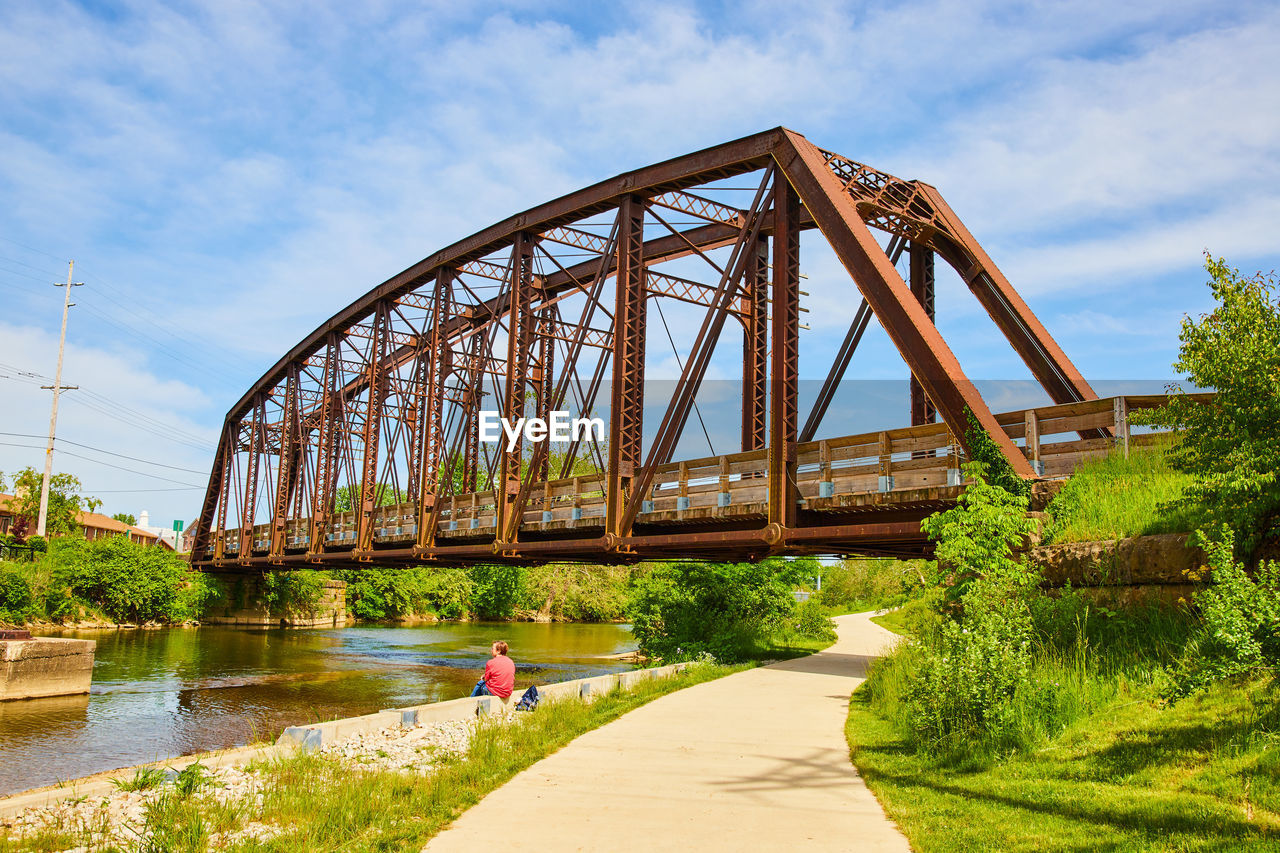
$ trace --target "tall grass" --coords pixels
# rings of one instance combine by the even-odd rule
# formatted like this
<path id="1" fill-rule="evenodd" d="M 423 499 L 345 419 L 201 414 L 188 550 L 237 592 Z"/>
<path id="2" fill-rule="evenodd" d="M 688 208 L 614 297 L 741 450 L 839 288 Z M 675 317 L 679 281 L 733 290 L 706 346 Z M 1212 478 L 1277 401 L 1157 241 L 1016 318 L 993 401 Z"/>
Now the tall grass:
<path id="1" fill-rule="evenodd" d="M 1194 529 L 1197 519 L 1194 510 L 1173 504 L 1191 481 L 1190 475 L 1176 471 L 1169 465 L 1168 454 L 1171 438 L 1163 438 L 1155 444 L 1131 448 L 1128 457 L 1118 450 L 1103 458 L 1085 462 L 1073 475 L 1046 509 L 1052 520 L 1046 533 L 1050 542 L 1070 542 L 1114 539 L 1140 535 L 1188 531 Z"/>
<path id="2" fill-rule="evenodd" d="M 956 735 L 946 742 L 923 742 L 916 731 L 909 698 L 921 660 L 942 619 L 922 602 L 905 621 L 918 642 L 901 644 L 895 652 L 875 664 L 863 689 L 866 706 L 890 724 L 907 745 L 943 765 L 977 769 L 1012 753 L 1034 750 L 1084 718 L 1123 701 L 1156 701 L 1167 682 L 1166 668 L 1175 663 L 1196 625 L 1188 612 L 1158 607 L 1116 613 L 1094 607 L 1070 590 L 1059 598 L 1041 597 L 1032 602 L 1035 630 L 1028 676 L 1016 689 L 999 725 L 966 725 L 964 720 L 955 721 Z"/>

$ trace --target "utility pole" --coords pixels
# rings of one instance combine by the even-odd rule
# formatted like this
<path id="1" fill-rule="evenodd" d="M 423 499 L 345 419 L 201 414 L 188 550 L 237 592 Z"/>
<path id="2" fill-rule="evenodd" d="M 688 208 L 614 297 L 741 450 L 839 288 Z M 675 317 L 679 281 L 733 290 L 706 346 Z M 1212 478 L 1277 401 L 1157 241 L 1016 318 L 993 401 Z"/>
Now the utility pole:
<path id="1" fill-rule="evenodd" d="M 61 390 L 74 390 L 79 386 L 62 386 L 61 379 L 69 308 L 74 304 L 70 302 L 71 291 L 74 286 L 82 286 L 83 282 L 73 282 L 74 259 L 69 262 L 68 277 L 65 285 L 54 284 L 66 288 L 56 371 L 53 385 L 41 387 L 53 391 L 52 409 L 41 490 L 37 534 L 42 537 L 46 537 L 46 530 L 50 481 L 52 470 L 52 456 L 54 447 L 59 397 Z"/>

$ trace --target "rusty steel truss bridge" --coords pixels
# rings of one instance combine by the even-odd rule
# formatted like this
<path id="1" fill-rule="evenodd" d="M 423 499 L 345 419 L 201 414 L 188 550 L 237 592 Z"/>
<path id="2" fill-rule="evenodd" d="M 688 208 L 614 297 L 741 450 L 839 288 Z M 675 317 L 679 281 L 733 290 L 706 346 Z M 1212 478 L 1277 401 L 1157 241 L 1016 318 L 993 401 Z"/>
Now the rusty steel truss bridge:
<path id="1" fill-rule="evenodd" d="M 243 395 L 225 418 L 193 544 L 192 564 L 205 569 L 240 571 L 332 566 L 667 559 L 753 560 L 782 553 L 921 555 L 929 547 L 919 528 L 920 519 L 956 500 L 976 426 L 1023 479 L 1067 477 L 1081 460 L 1129 443 L 1128 410 L 1161 403 L 1159 396 L 1100 399 L 934 187 L 890 175 L 818 147 L 796 132 L 778 128 L 614 177 L 511 217 L 428 257 L 368 292 L 300 341 Z M 934 325 L 934 258 L 954 268 L 1054 404 L 1004 414 L 991 412 Z M 871 318 L 876 317 L 910 369 L 910 425 L 888 431 L 814 439 Z M 797 390 L 801 321 L 801 233 L 817 229 L 852 280 L 848 332 L 803 423 Z M 741 349 L 741 441 L 737 452 L 694 459 L 673 458 L 727 324 Z M 701 317 L 656 428 L 644 428 L 649 305 L 672 299 Z M 607 440 L 599 444 L 572 442 L 552 453 L 547 442 L 481 443 L 477 427 L 482 408 L 514 420 L 564 410 L 607 413 Z"/>

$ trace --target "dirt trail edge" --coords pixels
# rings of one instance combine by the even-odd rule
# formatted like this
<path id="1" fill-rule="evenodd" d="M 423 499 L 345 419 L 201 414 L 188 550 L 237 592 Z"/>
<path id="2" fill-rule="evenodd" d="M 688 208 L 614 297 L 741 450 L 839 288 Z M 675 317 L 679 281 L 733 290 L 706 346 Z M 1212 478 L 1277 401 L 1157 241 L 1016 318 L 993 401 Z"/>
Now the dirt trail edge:
<path id="1" fill-rule="evenodd" d="M 871 613 L 837 617 L 839 641 L 823 652 L 696 685 L 658 699 L 580 737 L 518 775 L 470 809 L 424 848 L 431 853 L 478 850 L 493 844 L 519 851 L 787 850 L 909 851 L 909 844 L 852 768 L 843 732 L 850 694 L 864 679 L 867 665 L 897 638 L 870 620 Z"/>

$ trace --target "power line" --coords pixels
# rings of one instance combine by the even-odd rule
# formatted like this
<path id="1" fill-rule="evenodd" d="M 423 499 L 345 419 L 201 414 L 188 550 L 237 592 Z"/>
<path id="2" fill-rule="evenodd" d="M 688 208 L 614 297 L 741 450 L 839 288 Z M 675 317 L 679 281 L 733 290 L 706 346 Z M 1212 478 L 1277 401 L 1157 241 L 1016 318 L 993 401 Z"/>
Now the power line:
<path id="1" fill-rule="evenodd" d="M 204 487 L 190 484 L 146 472 L 120 466 L 69 451 L 60 451 L 61 455 L 69 456 L 119 470 L 166 482 L 174 483 L 192 489 L 203 489 Z M 0 442 L 0 446 L 6 446 L 37 450 L 42 449 L 37 445 L 30 445 L 7 442 Z"/>
<path id="2" fill-rule="evenodd" d="M 76 442 L 58 437 L 57 443 L 67 444 L 101 453 L 115 457 L 160 467 L 197 474 L 206 474 L 206 471 L 184 468 L 135 457 Z M 5 432 L 0 432 L 0 435 L 15 437 L 39 438 L 42 436 L 31 434 L 24 434 Z"/>
<path id="3" fill-rule="evenodd" d="M 147 493 L 197 491 L 203 491 L 207 487 L 182 487 L 180 488 L 133 489 L 94 490 L 92 489 L 86 489 L 87 492 L 92 492 L 93 495 L 124 493 Z"/>
<path id="4" fill-rule="evenodd" d="M 203 451 L 208 451 L 213 444 L 201 436 L 157 419 L 85 387 L 80 387 L 80 393 L 94 399 L 86 400 L 81 396 L 67 398 L 78 404 L 112 418 L 129 426 L 149 432 L 159 437 Z M 41 380 L 49 381 L 48 377 L 38 373 L 0 362 L 0 369 L 12 370 L 18 376 L 6 376 L 0 373 L 0 378 L 39 386 Z M 117 409 L 137 419 L 137 421 L 124 419 L 112 409 Z"/>

